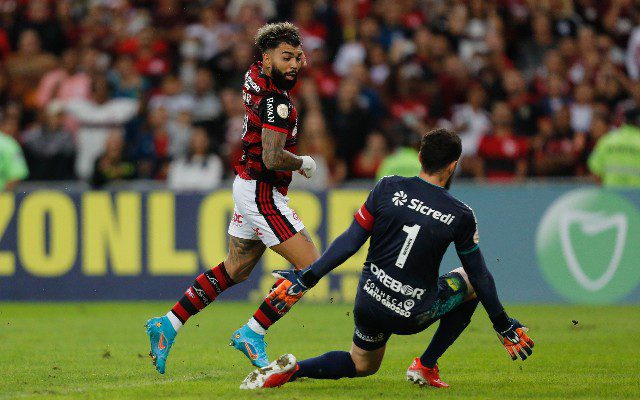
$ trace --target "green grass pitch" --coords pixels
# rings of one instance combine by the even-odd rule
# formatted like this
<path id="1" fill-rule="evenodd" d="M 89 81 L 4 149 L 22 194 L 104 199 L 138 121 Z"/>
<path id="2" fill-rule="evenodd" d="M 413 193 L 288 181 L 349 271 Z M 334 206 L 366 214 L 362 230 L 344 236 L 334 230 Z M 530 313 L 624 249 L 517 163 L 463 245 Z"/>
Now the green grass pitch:
<path id="1" fill-rule="evenodd" d="M 533 357 L 525 362 L 512 362 L 497 341 L 484 310 L 480 307 L 468 329 L 440 360 L 442 378 L 452 386 L 449 390 L 421 389 L 405 381 L 405 371 L 414 357 L 420 355 L 430 340 L 434 327 L 418 335 L 391 337 L 381 371 L 369 378 L 296 382 L 279 389 L 245 392 L 238 389 L 239 384 L 252 368 L 240 353 L 227 346 L 231 332 L 246 321 L 257 304 L 224 302 L 214 304 L 190 321 L 177 338 L 164 377 L 156 373 L 147 356 L 149 345 L 143 326 L 147 318 L 165 312 L 170 303 L 135 302 L 130 303 L 0 303 L 0 399 L 26 398 L 129 399 L 359 399 L 452 399 L 640 399 L 640 306 L 581 307 L 544 305 L 512 306 L 507 310 L 529 325 L 532 338 L 536 341 Z M 330 350 L 350 348 L 353 325 L 350 304 L 301 304 L 269 331 L 268 350 L 271 358 L 290 352 L 301 358 L 311 357 Z"/>

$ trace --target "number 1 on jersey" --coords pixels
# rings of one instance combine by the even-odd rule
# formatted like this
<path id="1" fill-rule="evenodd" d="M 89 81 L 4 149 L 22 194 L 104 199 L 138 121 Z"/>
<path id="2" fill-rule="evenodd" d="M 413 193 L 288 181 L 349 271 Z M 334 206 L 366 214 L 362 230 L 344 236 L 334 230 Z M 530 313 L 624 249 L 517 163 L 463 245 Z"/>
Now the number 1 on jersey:
<path id="1" fill-rule="evenodd" d="M 420 225 L 417 224 L 410 227 L 411 226 L 403 225 L 403 231 L 407 233 L 408 235 L 402 247 L 398 257 L 395 264 L 398 268 L 403 268 L 405 264 L 412 247 L 414 244 L 420 229 Z"/>

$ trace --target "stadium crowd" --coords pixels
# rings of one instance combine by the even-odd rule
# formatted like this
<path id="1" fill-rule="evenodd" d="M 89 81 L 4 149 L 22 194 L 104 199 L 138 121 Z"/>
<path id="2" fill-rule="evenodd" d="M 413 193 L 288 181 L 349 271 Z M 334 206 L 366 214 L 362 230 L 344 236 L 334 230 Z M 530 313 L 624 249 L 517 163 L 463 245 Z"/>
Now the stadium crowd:
<path id="1" fill-rule="evenodd" d="M 625 114 L 640 106 L 640 3 L 632 0 L 215 0 L 188 1 L 174 0 L 1 0 L 0 5 L 0 131 L 19 142 L 28 167 L 17 165 L 14 180 L 84 180 L 97 188 L 116 180 L 143 179 L 166 180 L 170 187 L 181 190 L 210 189 L 234 173 L 232 166 L 240 156 L 244 108 L 241 93 L 244 73 L 255 58 L 253 36 L 262 23 L 288 19 L 301 29 L 308 64 L 292 94 L 299 111 L 300 153 L 314 156 L 320 170 L 312 181 L 296 180 L 294 184 L 320 189 L 338 185 L 347 179 L 368 179 L 405 169 L 418 171 L 415 146 L 424 132 L 434 127 L 454 128 L 463 140 L 462 176 L 499 181 L 515 181 L 530 177 L 589 176 L 587 160 L 598 139 L 623 123 Z"/>

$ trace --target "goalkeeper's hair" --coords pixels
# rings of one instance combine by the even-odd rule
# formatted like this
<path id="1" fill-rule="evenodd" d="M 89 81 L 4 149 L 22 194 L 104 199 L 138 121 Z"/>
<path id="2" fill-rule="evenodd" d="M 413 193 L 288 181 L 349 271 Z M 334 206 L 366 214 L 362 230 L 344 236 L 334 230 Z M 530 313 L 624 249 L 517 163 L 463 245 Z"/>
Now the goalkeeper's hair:
<path id="1" fill-rule="evenodd" d="M 450 163 L 459 159 L 461 155 L 461 140 L 457 134 L 449 130 L 441 128 L 435 129 L 427 133 L 422 139 L 419 153 L 423 171 L 433 174 L 448 166 Z"/>
<path id="2" fill-rule="evenodd" d="M 289 22 L 280 22 L 278 23 L 272 23 L 263 25 L 257 32 L 255 38 L 255 44 L 261 53 L 274 49 L 282 43 L 286 43 L 296 47 L 301 45 L 300 32 L 296 26 Z"/>

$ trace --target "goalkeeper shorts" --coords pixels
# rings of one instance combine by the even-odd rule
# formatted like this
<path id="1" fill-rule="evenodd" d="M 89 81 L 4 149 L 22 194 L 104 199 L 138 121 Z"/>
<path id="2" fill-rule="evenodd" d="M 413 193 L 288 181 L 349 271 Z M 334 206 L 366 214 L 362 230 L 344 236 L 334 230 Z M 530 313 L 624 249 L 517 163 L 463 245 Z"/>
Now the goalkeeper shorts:
<path id="1" fill-rule="evenodd" d="M 468 294 L 468 288 L 462 276 L 456 272 L 450 272 L 439 277 L 438 282 L 438 292 L 436 298 L 427 311 L 408 318 L 390 315 L 381 304 L 373 299 L 359 288 L 354 307 L 354 320 L 355 326 L 353 341 L 357 346 L 365 350 L 372 351 L 384 346 L 392 334 L 409 335 L 421 332 L 445 315 L 463 303 Z"/>

